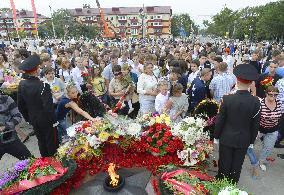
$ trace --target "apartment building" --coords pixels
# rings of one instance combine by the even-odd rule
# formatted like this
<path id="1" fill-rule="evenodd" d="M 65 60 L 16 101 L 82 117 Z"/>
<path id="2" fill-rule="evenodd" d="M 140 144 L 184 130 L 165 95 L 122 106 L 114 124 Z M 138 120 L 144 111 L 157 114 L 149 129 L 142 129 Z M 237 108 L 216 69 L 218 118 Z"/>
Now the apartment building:
<path id="1" fill-rule="evenodd" d="M 156 38 L 154 37 L 167 38 L 171 37 L 171 21 L 172 11 L 170 6 L 148 6 L 143 8 L 141 7 L 122 7 L 102 8 L 104 13 L 104 19 L 106 22 L 110 31 L 114 32 L 117 36 L 122 37 L 134 37 L 141 38 L 142 36 Z M 103 28 L 103 25 L 100 14 L 98 8 L 92 8 L 88 7 L 81 8 L 69 9 L 70 13 L 75 20 L 88 25 L 97 25 L 102 32 Z"/>
<path id="2" fill-rule="evenodd" d="M 17 24 L 20 32 L 21 31 L 26 31 L 29 36 L 36 35 L 35 24 L 34 16 L 32 11 L 24 10 L 17 10 Z M 6 22 L 8 31 L 11 32 L 15 32 L 16 30 L 16 26 L 14 23 L 13 19 L 13 15 L 12 11 L 7 11 L 9 12 L 1 12 L 0 15 L 0 33 L 4 34 L 6 33 L 6 29 L 5 20 Z M 47 20 L 49 20 L 49 18 L 43 15 L 37 13 L 38 23 L 39 24 Z"/>

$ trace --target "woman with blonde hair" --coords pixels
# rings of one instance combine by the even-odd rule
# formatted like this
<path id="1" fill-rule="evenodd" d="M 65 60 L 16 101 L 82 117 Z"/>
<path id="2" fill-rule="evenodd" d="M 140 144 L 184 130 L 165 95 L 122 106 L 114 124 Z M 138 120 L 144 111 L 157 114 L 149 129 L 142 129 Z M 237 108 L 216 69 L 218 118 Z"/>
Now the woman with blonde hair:
<path id="1" fill-rule="evenodd" d="M 61 60 L 60 66 L 62 67 L 59 70 L 59 76 L 62 81 L 66 83 L 70 82 L 71 78 L 71 68 L 72 70 L 70 62 L 67 58 L 61 58 L 60 62 Z"/>
<path id="2" fill-rule="evenodd" d="M 74 100 L 77 99 L 78 95 L 78 91 L 76 86 L 72 83 L 69 83 L 66 87 L 65 91 L 65 95 L 61 98 L 58 104 L 56 111 L 56 118 L 59 123 L 58 128 L 58 133 L 59 141 L 62 142 L 62 139 L 66 139 L 67 137 L 67 131 L 66 133 L 67 126 L 67 122 L 66 117 L 69 111 L 72 110 L 79 114 L 85 118 L 92 121 L 95 121 L 95 119 L 88 114 L 88 113 L 81 109 L 78 105 Z"/>

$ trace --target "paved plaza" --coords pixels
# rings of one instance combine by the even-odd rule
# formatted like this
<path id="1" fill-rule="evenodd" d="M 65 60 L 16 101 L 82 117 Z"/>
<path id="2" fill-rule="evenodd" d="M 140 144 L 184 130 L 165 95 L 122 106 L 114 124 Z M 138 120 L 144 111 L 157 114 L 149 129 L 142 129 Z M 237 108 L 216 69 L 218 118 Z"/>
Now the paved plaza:
<path id="1" fill-rule="evenodd" d="M 267 171 L 265 172 L 259 170 L 259 178 L 255 180 L 252 179 L 250 175 L 251 173 L 251 168 L 249 160 L 247 156 L 242 170 L 241 179 L 240 177 L 239 187 L 254 195 L 284 195 L 284 160 L 277 158 L 277 153 L 284 153 L 284 149 L 274 149 L 273 153 L 271 157 L 276 159 L 273 163 L 267 167 Z M 18 160 L 13 157 L 6 154 L 0 162 L 1 166 L 0 167 L 0 171 L 1 173 L 11 166 L 11 165 Z M 32 136 L 26 143 L 27 146 L 32 153 L 36 157 L 40 156 L 37 144 L 37 140 L 35 136 Z M 31 127 L 25 123 L 21 123 L 20 127 L 25 133 L 29 133 L 31 131 Z M 261 144 L 258 140 L 255 147 L 256 154 L 258 155 Z M 148 186 L 148 194 L 153 194 L 152 188 Z"/>

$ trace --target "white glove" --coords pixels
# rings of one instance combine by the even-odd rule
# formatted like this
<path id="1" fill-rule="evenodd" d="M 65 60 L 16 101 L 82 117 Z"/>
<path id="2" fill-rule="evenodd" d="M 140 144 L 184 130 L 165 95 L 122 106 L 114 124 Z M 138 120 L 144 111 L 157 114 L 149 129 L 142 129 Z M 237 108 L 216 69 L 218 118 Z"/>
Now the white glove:
<path id="1" fill-rule="evenodd" d="M 53 124 L 53 127 L 57 127 L 59 124 L 59 122 L 55 122 L 57 123 Z"/>
<path id="2" fill-rule="evenodd" d="M 214 142 L 212 143 L 216 144 L 219 144 L 219 139 L 215 139 L 214 137 Z"/>
<path id="3" fill-rule="evenodd" d="M 254 144 L 250 144 L 249 148 L 253 149 L 254 146 L 252 145 Z"/>

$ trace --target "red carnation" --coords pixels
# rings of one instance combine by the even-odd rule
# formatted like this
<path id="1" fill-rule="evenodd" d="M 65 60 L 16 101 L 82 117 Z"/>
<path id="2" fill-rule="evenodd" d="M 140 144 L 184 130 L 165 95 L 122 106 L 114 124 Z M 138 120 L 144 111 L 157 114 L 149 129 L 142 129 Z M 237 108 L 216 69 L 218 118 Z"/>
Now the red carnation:
<path id="1" fill-rule="evenodd" d="M 167 143 L 168 141 L 168 137 L 164 136 L 162 139 L 163 141 Z"/>
<path id="2" fill-rule="evenodd" d="M 147 142 L 152 142 L 152 138 L 151 137 L 147 137 L 146 141 L 147 139 Z"/>
<path id="3" fill-rule="evenodd" d="M 159 132 L 155 133 L 153 136 L 154 138 L 158 138 L 159 136 Z"/>
<path id="4" fill-rule="evenodd" d="M 162 146 L 163 142 L 160 140 L 157 141 L 157 146 L 160 146 L 158 147 Z"/>
<path id="5" fill-rule="evenodd" d="M 157 148 L 151 148 L 151 151 L 156 153 L 160 153 L 160 150 Z"/>

